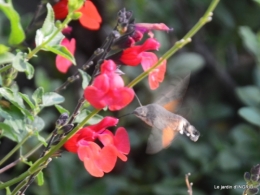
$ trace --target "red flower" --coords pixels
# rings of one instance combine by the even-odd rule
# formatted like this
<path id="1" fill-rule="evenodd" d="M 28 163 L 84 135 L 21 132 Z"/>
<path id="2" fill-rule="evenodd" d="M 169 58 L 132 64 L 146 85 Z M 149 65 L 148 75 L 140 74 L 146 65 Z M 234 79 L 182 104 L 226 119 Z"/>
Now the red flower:
<path id="1" fill-rule="evenodd" d="M 101 66 L 101 72 L 94 80 L 92 85 L 87 87 L 84 92 L 84 96 L 87 101 L 94 107 L 98 109 L 101 109 L 107 106 L 112 111 L 121 109 L 127 105 L 132 101 L 134 97 L 134 93 L 133 89 L 125 87 L 124 86 L 124 81 L 118 73 L 116 73 L 117 68 L 115 63 L 111 60 L 105 60 L 103 64 Z"/>
<path id="2" fill-rule="evenodd" d="M 87 28 L 92 30 L 96 30 L 100 28 L 100 24 L 102 21 L 102 19 L 98 12 L 98 11 L 95 6 L 91 1 L 87 0 L 82 7 L 78 10 L 75 12 L 81 12 L 82 14 L 79 20 L 82 25 L 83 26 Z M 55 15 L 55 19 L 60 20 L 65 19 L 68 14 L 68 0 L 61 0 L 53 6 L 53 8 Z"/>
<path id="3" fill-rule="evenodd" d="M 150 50 L 158 50 L 160 46 L 160 43 L 154 39 L 153 38 L 149 38 L 142 44 L 144 45 L 133 46 L 124 50 L 123 51 L 122 55 L 121 55 L 119 60 L 124 64 L 127 65 L 132 66 L 136 66 L 141 63 L 143 59 L 143 55 L 142 55 L 145 51 Z"/>
<path id="4" fill-rule="evenodd" d="M 66 73 L 71 65 L 72 65 L 71 61 L 70 61 L 67 59 L 59 55 L 57 55 L 56 60 L 56 66 L 59 71 L 63 73 Z M 66 38 L 64 38 L 61 43 L 61 45 L 65 46 L 74 56 L 76 45 L 75 39 L 73 37 L 70 41 Z"/>
<path id="5" fill-rule="evenodd" d="M 110 126 L 114 126 L 118 123 L 118 119 L 111 117 L 106 117 L 97 124 L 86 127 L 80 130 L 70 139 L 64 144 L 65 149 L 71 152 L 77 153 L 79 158 L 83 162 L 86 169 L 91 175 L 97 177 L 101 177 L 106 173 L 110 172 L 114 167 L 118 156 L 121 160 L 126 161 L 128 157 L 124 156 L 130 153 L 130 145 L 129 138 L 127 132 L 123 127 L 119 127 L 114 136 L 109 130 L 105 129 Z M 102 148 L 93 141 L 97 140 L 97 139 L 101 142 L 103 146 Z"/>
<path id="6" fill-rule="evenodd" d="M 154 90 L 159 87 L 159 83 L 163 81 L 164 80 L 164 76 L 166 71 L 166 60 L 164 60 L 159 66 L 150 73 L 149 72 L 149 77 L 148 79 L 150 88 L 153 90 Z M 154 53 L 148 52 L 143 52 L 142 57 L 143 55 L 143 59 L 141 63 L 142 66 L 144 71 L 148 70 L 151 67 L 156 63 L 157 63 L 158 59 L 156 55 Z"/>

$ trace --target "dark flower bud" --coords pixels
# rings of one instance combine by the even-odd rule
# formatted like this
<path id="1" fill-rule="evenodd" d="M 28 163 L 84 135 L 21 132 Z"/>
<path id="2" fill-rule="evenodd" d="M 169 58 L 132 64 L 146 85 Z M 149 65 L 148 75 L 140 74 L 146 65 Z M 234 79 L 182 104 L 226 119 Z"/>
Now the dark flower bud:
<path id="1" fill-rule="evenodd" d="M 259 175 L 251 175 L 251 181 L 255 182 L 258 181 L 259 177 Z"/>
<path id="2" fill-rule="evenodd" d="M 244 176 L 244 180 L 247 182 L 251 182 L 250 181 L 251 176 L 249 172 L 245 172 Z"/>
<path id="3" fill-rule="evenodd" d="M 251 174 L 258 175 L 260 175 L 260 166 L 258 163 L 256 166 L 252 167 L 251 172 Z"/>
<path id="4" fill-rule="evenodd" d="M 126 11 L 126 15 L 125 13 L 127 19 L 130 19 L 131 18 L 133 14 L 132 11 Z"/>
<path id="5" fill-rule="evenodd" d="M 67 134 L 73 129 L 74 125 L 72 124 L 68 124 L 62 127 L 62 128 L 58 130 L 58 134 Z"/>
<path id="6" fill-rule="evenodd" d="M 259 189 L 257 188 L 250 188 L 246 190 L 246 194 L 250 195 L 254 195 L 258 193 Z"/>
<path id="7" fill-rule="evenodd" d="M 70 116 L 66 113 L 62 113 L 59 118 L 58 118 L 56 122 L 56 126 L 63 126 L 67 121 L 69 117 Z"/>

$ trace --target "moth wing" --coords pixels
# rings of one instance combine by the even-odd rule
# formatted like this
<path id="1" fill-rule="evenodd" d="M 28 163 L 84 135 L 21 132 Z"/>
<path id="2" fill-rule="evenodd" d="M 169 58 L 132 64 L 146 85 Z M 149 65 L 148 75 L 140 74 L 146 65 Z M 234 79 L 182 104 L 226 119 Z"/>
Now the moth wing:
<path id="1" fill-rule="evenodd" d="M 178 105 L 181 101 L 182 100 L 185 93 L 187 89 L 189 83 L 190 75 L 190 74 L 176 84 L 170 91 L 163 95 L 160 99 L 155 102 L 163 107 L 167 110 L 171 112 L 172 112 L 176 109 Z"/>
<path id="2" fill-rule="evenodd" d="M 169 122 L 169 125 L 165 125 L 162 129 L 157 128 L 153 128 L 150 135 L 149 135 L 146 152 L 148 154 L 154 154 L 169 146 L 177 134 L 178 133 L 177 128 L 179 124 L 179 120 L 175 119 L 177 120 L 172 120 L 170 124 Z"/>

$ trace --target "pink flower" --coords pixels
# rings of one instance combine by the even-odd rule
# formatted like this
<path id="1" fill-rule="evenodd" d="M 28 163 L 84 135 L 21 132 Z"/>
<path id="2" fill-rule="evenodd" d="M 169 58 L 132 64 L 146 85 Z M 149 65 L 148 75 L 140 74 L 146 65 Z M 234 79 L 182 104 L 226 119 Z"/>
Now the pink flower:
<path id="1" fill-rule="evenodd" d="M 67 59 L 59 55 L 57 55 L 56 60 L 56 66 L 59 71 L 63 73 L 66 73 L 71 65 L 72 65 L 71 61 L 70 61 Z M 61 43 L 61 45 L 63 45 L 65 47 L 74 55 L 76 47 L 76 42 L 74 38 L 73 37 L 70 41 L 66 38 L 64 38 Z"/>
<path id="2" fill-rule="evenodd" d="M 117 67 L 115 63 L 111 60 L 105 60 L 103 64 L 101 66 L 101 72 L 94 80 L 92 85 L 87 87 L 84 91 L 84 96 L 87 101 L 94 107 L 98 109 L 101 109 L 107 106 L 111 111 L 118 110 L 119 110 L 126 106 L 132 101 L 134 97 L 134 93 L 133 89 L 125 87 L 124 86 L 124 82 L 120 75 L 116 73 Z"/>
<path id="3" fill-rule="evenodd" d="M 118 156 L 121 160 L 126 161 L 128 157 L 124 156 L 130 153 L 130 145 L 129 138 L 127 132 L 124 127 L 119 127 L 114 135 L 106 128 L 110 126 L 114 126 L 118 123 L 118 119 L 111 117 L 106 117 L 97 124 L 86 127 L 80 130 L 70 139 L 64 144 L 64 148 L 70 152 L 77 153 L 79 158 L 83 162 L 86 169 L 92 176 L 98 177 L 102 177 L 106 173 L 110 172 L 114 167 Z M 98 140 L 102 143 L 103 147 L 101 147 L 94 142 Z"/>

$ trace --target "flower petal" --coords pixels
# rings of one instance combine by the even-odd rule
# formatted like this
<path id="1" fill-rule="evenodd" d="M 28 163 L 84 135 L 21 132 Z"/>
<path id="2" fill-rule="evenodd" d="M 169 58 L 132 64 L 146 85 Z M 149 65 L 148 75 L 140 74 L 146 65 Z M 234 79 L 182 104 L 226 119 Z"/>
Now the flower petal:
<path id="1" fill-rule="evenodd" d="M 103 147 L 100 153 L 100 157 L 96 163 L 97 163 L 98 167 L 106 173 L 110 172 L 114 167 L 117 159 L 117 151 L 113 145 L 108 145 Z"/>
<path id="2" fill-rule="evenodd" d="M 158 59 L 156 55 L 157 54 L 155 54 L 151 52 L 143 52 L 142 55 L 142 59 L 141 64 L 144 71 L 148 70 L 151 67 L 158 61 Z"/>
<path id="3" fill-rule="evenodd" d="M 129 154 L 130 150 L 130 143 L 128 134 L 125 128 L 123 127 L 119 127 L 116 132 L 114 138 L 114 144 L 118 150 L 119 151 L 122 153 L 127 154 Z"/>
<path id="4" fill-rule="evenodd" d="M 89 142 L 89 147 L 80 147 L 79 150 L 78 154 L 81 153 L 81 158 L 83 158 L 84 165 L 86 170 L 93 176 L 98 177 L 102 177 L 104 174 L 103 170 L 98 166 L 97 161 L 98 161 L 100 157 L 99 158 L 99 153 L 101 149 L 100 148 L 97 144 L 93 142 Z"/>
<path id="5" fill-rule="evenodd" d="M 87 0 L 82 8 L 78 10 L 78 11 L 82 13 L 82 15 L 79 20 L 82 25 L 83 26 L 89 29 L 94 30 L 98 30 L 100 28 L 100 24 L 102 21 L 102 19 L 98 12 L 97 8 L 95 6 L 92 2 Z"/>
<path id="6" fill-rule="evenodd" d="M 87 127 L 90 128 L 94 131 L 97 132 L 102 133 L 107 127 L 116 126 L 118 122 L 118 119 L 113 117 L 105 116 L 107 117 L 105 117 L 98 123 Z"/>
<path id="7" fill-rule="evenodd" d="M 148 77 L 150 88 L 153 90 L 157 89 L 159 87 L 159 83 L 163 81 L 164 79 L 165 74 L 166 70 L 166 60 L 164 60 L 161 64 L 160 66 L 159 66 L 149 74 L 149 79 Z"/>
<path id="8" fill-rule="evenodd" d="M 60 0 L 59 2 L 54 5 L 53 6 L 53 10 L 55 15 L 55 19 L 58 20 L 64 19 L 67 16 L 68 12 L 68 0 Z"/>
<path id="9" fill-rule="evenodd" d="M 133 89 L 125 87 L 123 88 L 115 88 L 115 89 L 111 91 L 111 97 L 113 97 L 114 98 L 110 99 L 108 106 L 109 106 L 109 110 L 113 111 L 122 109 L 123 108 L 129 104 L 133 99 L 134 97 L 134 93 Z"/>
<path id="10" fill-rule="evenodd" d="M 66 73 L 71 65 L 72 65 L 71 61 L 70 61 L 67 59 L 59 55 L 57 55 L 56 60 L 56 66 L 59 71 L 63 73 Z M 64 38 L 61 43 L 61 45 L 65 46 L 74 56 L 76 46 L 76 42 L 74 38 L 73 37 L 70 41 L 66 38 Z"/>

